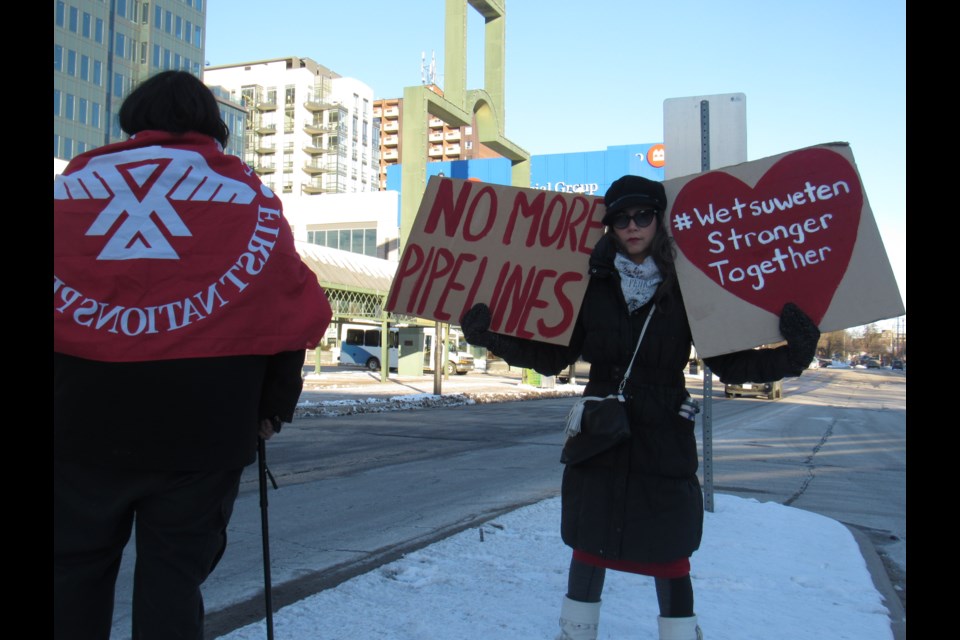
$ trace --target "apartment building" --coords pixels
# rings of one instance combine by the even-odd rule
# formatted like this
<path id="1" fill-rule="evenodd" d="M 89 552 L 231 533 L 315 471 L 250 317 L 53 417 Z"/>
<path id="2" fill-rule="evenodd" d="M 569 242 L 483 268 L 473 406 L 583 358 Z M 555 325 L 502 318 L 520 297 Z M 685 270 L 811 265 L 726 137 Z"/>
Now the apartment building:
<path id="1" fill-rule="evenodd" d="M 136 0 L 55 0 L 54 5 L 54 158 L 69 160 L 87 150 L 124 139 L 116 116 L 123 99 L 134 85 L 161 70 L 182 69 L 202 78 L 205 38 L 206 0 L 160 0 L 151 2 Z M 243 123 L 243 115 L 236 105 L 221 102 L 226 120 Z"/>
<path id="2" fill-rule="evenodd" d="M 207 67 L 204 72 L 204 80 L 208 85 L 221 87 L 249 111 L 241 158 L 257 172 L 263 182 L 281 196 L 286 204 L 292 198 L 378 190 L 380 132 L 374 123 L 372 89 L 359 80 L 344 77 L 308 58 L 287 57 Z"/>
<path id="3" fill-rule="evenodd" d="M 474 126 L 453 127 L 442 119 L 431 115 L 428 119 L 428 138 L 422 150 L 428 162 L 441 162 L 495 158 L 502 157 L 480 143 Z M 389 98 L 375 100 L 373 104 L 373 117 L 381 132 L 378 180 L 378 189 L 387 190 L 387 167 L 400 163 L 402 143 L 403 98 Z M 428 84 L 426 88 L 443 97 L 443 91 L 434 84 Z"/>

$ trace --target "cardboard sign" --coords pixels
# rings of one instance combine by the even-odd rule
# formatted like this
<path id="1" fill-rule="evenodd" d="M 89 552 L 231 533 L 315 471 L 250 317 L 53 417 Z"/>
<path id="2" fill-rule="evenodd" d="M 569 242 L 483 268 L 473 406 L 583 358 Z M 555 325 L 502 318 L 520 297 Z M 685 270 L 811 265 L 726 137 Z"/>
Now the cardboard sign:
<path id="1" fill-rule="evenodd" d="M 602 234 L 603 199 L 576 194 L 515 187 L 434 176 L 430 179 L 398 265 L 386 306 L 389 312 L 457 324 L 464 313 L 480 301 L 490 306 L 494 332 L 563 345 L 568 344 L 586 288 L 589 255 Z"/>
<path id="2" fill-rule="evenodd" d="M 666 220 L 678 248 L 677 270 L 698 355 L 707 357 L 781 341 L 778 316 L 785 302 L 795 302 L 826 332 L 857 326 L 904 314 L 904 306 L 848 144 L 832 143 L 663 182 L 670 205 Z"/>

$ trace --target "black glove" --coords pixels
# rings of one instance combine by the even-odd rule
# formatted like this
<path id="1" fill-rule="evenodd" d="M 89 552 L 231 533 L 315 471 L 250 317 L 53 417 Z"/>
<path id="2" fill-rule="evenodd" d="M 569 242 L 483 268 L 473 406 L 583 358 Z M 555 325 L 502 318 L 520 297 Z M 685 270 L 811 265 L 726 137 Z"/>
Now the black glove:
<path id="1" fill-rule="evenodd" d="M 491 320 L 491 315 L 489 307 L 483 303 L 476 303 L 468 310 L 460 320 L 460 325 L 466 340 L 469 344 L 489 348 L 489 343 L 491 335 L 489 328 Z"/>
<path id="2" fill-rule="evenodd" d="M 519 348 L 517 339 L 509 336 L 499 334 L 489 331 L 491 319 L 491 313 L 489 307 L 483 303 L 477 303 L 463 315 L 460 321 L 460 325 L 466 340 L 469 344 L 486 348 L 491 352 L 509 363 L 517 357 Z"/>
<path id="3" fill-rule="evenodd" d="M 781 334 L 787 342 L 788 361 L 794 369 L 793 375 L 800 375 L 810 364 L 816 354 L 816 350 L 820 335 L 819 329 L 809 316 L 793 303 L 788 302 L 783 307 L 779 321 L 779 326 Z"/>

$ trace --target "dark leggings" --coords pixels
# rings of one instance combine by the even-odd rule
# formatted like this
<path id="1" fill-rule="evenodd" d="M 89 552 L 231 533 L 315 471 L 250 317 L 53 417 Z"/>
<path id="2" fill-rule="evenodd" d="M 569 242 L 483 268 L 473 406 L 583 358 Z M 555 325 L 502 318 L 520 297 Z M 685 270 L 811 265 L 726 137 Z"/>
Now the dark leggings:
<path id="1" fill-rule="evenodd" d="M 661 617 L 693 617 L 693 593 L 690 575 L 678 578 L 654 578 L 659 608 Z M 606 569 L 583 563 L 572 558 L 568 578 L 568 588 L 567 597 L 573 600 L 592 603 L 600 602 L 605 576 Z"/>

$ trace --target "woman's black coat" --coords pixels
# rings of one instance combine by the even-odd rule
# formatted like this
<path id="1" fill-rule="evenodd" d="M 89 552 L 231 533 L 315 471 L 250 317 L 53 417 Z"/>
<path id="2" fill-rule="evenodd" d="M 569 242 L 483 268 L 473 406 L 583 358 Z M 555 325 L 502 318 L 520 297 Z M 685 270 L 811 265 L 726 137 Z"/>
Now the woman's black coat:
<path id="1" fill-rule="evenodd" d="M 683 371 L 690 358 L 692 338 L 679 288 L 665 281 L 652 301 L 630 314 L 621 290 L 619 274 L 614 266 L 615 244 L 608 234 L 596 245 L 590 260 L 590 280 L 569 347 L 534 341 L 507 338 L 502 356 L 512 365 L 532 368 L 545 375 L 554 375 L 581 356 L 592 365 L 584 395 L 603 396 L 615 392 L 634 352 L 645 319 L 653 302 L 657 304 L 636 357 L 625 393 L 632 432 L 632 439 L 583 463 L 565 468 L 562 483 L 562 538 L 568 546 L 605 558 L 644 562 L 667 562 L 690 556 L 700 545 L 703 519 L 703 499 L 697 473 L 698 457 L 693 421 L 679 415 L 680 404 L 688 397 Z M 724 382 L 775 381 L 791 373 L 786 347 L 771 349 L 743 351 L 707 359 L 706 363 Z"/>

